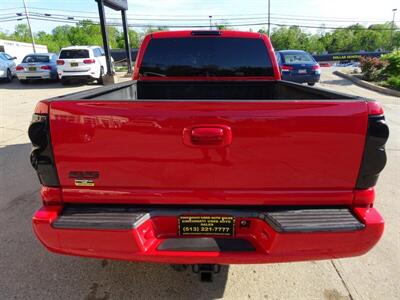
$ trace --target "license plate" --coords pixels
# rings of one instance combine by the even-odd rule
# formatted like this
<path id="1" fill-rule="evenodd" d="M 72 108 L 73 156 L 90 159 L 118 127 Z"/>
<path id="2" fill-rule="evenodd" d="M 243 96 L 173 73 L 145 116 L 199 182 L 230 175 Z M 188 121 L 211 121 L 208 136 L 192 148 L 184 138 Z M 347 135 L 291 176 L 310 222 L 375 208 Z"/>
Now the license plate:
<path id="1" fill-rule="evenodd" d="M 307 72 L 307 70 L 305 69 L 299 69 L 298 72 L 300 74 L 306 74 Z"/>
<path id="2" fill-rule="evenodd" d="M 31 71 L 36 71 L 36 67 L 29 67 L 28 70 Z"/>
<path id="3" fill-rule="evenodd" d="M 71 63 L 71 65 L 70 63 L 71 67 L 78 67 L 78 63 Z"/>
<path id="4" fill-rule="evenodd" d="M 211 235 L 234 236 L 234 230 L 235 218 L 231 216 L 179 216 L 178 225 L 178 231 L 180 236 L 187 235 Z"/>

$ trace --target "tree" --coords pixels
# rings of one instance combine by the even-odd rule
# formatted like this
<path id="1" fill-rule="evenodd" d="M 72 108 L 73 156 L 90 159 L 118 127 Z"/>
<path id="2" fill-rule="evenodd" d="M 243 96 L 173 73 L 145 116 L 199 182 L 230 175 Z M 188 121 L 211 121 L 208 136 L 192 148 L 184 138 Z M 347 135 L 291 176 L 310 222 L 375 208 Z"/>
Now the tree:
<path id="1" fill-rule="evenodd" d="M 129 29 L 128 32 L 130 47 L 135 49 L 139 48 L 140 44 L 140 37 L 139 33 L 131 29 Z M 119 48 L 123 48 L 125 47 L 125 43 L 124 39 L 123 32 L 117 37 L 117 47 Z"/>
<path id="2" fill-rule="evenodd" d="M 215 24 L 215 27 L 219 30 L 232 30 L 233 28 L 228 25 L 230 24 L 226 23 L 222 23 L 220 24 Z"/>
<path id="3" fill-rule="evenodd" d="M 17 24 L 15 27 L 15 29 L 14 33 L 11 34 L 10 38 L 17 41 L 24 42 L 31 42 L 31 38 L 28 25 L 26 24 Z"/>
<path id="4" fill-rule="evenodd" d="M 164 27 L 158 26 L 160 27 L 154 27 L 150 26 L 146 28 L 144 32 L 144 35 L 150 34 L 154 32 L 164 31 L 168 31 L 169 30 L 168 27 Z"/>
<path id="5" fill-rule="evenodd" d="M 398 26 L 394 25 L 393 40 L 393 48 L 391 36 L 392 23 L 388 22 L 383 24 L 374 24 L 367 27 L 357 24 L 329 31 L 325 29 L 320 30 L 315 34 L 311 34 L 303 30 L 297 26 L 286 26 L 273 28 L 271 36 L 271 40 L 274 48 L 278 50 L 289 49 L 298 49 L 308 51 L 312 53 L 335 52 L 356 52 L 362 50 L 368 51 L 383 50 L 390 50 L 397 47 L 400 47 L 400 31 Z M 75 26 L 66 25 L 58 26 L 49 33 L 42 31 L 35 33 L 36 43 L 47 45 L 49 51 L 57 52 L 63 47 L 74 45 L 103 45 L 100 26 L 92 21 L 88 20 L 78 22 Z M 24 42 L 31 42 L 30 32 L 28 27 L 24 22 L 16 26 L 14 31 L 10 34 L 0 31 L 0 38 L 14 40 Z M 138 32 L 129 28 L 130 47 L 134 48 L 138 48 L 144 36 L 153 32 L 169 30 L 165 27 L 155 27 L 149 26 L 144 31 Z M 107 28 L 110 45 L 111 48 L 124 48 L 124 43 L 123 32 L 119 31 L 116 27 L 108 26 Z M 216 24 L 217 28 L 221 30 L 230 29 L 229 24 Z M 268 29 L 262 28 L 258 32 L 266 34 Z"/>
<path id="6" fill-rule="evenodd" d="M 307 34 L 302 31 L 299 27 L 295 26 L 291 26 L 289 27 L 282 27 L 276 30 L 276 29 L 273 30 L 271 36 L 271 41 L 274 46 L 276 50 L 291 49 L 305 49 L 308 42 L 308 38 Z"/>

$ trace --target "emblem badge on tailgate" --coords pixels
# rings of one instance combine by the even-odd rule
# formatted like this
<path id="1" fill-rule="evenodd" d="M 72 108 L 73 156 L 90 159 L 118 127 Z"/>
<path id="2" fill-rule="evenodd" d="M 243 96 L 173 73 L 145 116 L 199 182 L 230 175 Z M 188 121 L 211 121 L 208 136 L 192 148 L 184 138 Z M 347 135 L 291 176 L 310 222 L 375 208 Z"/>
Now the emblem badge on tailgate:
<path id="1" fill-rule="evenodd" d="M 79 179 L 75 180 L 75 186 L 91 186 L 89 187 L 95 186 L 95 184 L 93 180 L 77 180 Z"/>
<path id="2" fill-rule="evenodd" d="M 69 178 L 74 179 L 75 186 L 82 186 L 91 187 L 95 186 L 95 183 L 93 179 L 98 179 L 99 177 L 99 172 L 97 171 L 73 171 L 69 172 Z"/>

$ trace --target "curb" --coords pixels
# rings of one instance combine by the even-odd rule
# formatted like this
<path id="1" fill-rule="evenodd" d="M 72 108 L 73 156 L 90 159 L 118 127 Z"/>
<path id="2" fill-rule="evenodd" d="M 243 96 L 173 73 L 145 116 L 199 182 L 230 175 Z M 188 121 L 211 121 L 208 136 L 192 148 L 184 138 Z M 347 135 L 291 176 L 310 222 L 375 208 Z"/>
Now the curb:
<path id="1" fill-rule="evenodd" d="M 388 95 L 398 97 L 400 97 L 400 91 L 398 91 L 383 87 L 367 82 L 356 77 L 352 75 L 346 74 L 339 71 L 334 71 L 333 74 L 338 76 L 349 80 L 361 87 L 377 92 Z"/>

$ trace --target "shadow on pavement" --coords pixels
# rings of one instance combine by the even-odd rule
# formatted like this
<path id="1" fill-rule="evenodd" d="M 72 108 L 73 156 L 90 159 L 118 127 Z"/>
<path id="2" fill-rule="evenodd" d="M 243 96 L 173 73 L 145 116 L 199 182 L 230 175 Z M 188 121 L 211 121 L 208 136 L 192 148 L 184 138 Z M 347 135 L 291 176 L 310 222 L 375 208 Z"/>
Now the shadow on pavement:
<path id="1" fill-rule="evenodd" d="M 91 86 L 95 87 L 99 86 L 98 84 L 94 82 L 88 83 L 74 83 L 64 86 L 59 82 L 55 81 L 39 80 L 34 80 L 30 81 L 25 84 L 21 84 L 18 79 L 14 78 L 12 82 L 8 83 L 4 82 L 0 82 L 0 90 L 2 89 L 17 90 L 26 90 L 49 89 L 58 89 L 66 87 L 78 87 L 88 85 L 86 86 Z"/>
<path id="2" fill-rule="evenodd" d="M 323 84 L 327 84 L 343 86 L 350 86 L 354 84 L 350 81 L 345 79 L 334 79 L 332 80 L 323 80 L 319 83 Z"/>
<path id="3" fill-rule="evenodd" d="M 0 298 L 5 299 L 17 298 L 26 299 L 34 298 L 39 299 L 47 298 L 54 299 L 120 299 L 133 298 L 152 299 L 156 298 L 177 299 L 214 299 L 223 297 L 228 275 L 228 267 L 222 267 L 220 274 L 216 275 L 213 283 L 201 283 L 198 276 L 189 270 L 181 272 L 174 271 L 169 265 L 137 263 L 63 256 L 50 253 L 37 241 L 31 228 L 31 218 L 34 212 L 40 207 L 39 190 L 40 186 L 36 175 L 29 162 L 30 144 L 18 144 L 0 148 L 0 269 L 5 270 L 0 277 Z"/>

